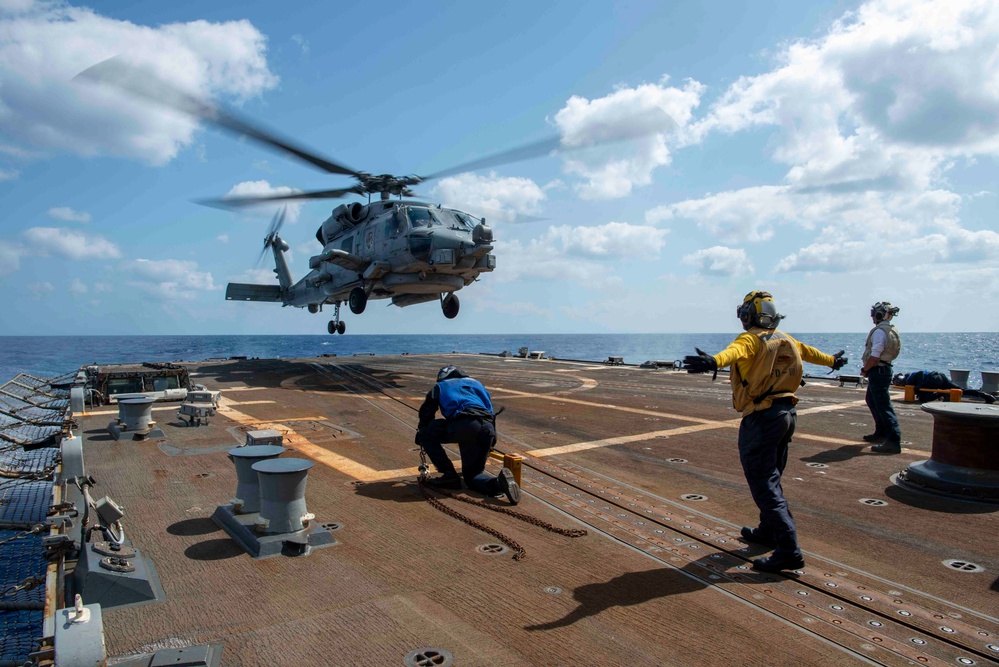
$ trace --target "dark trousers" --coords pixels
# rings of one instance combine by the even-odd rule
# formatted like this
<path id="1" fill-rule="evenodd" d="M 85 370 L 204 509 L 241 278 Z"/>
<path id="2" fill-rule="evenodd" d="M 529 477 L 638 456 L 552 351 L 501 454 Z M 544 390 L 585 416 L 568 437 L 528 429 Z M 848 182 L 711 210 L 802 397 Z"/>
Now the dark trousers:
<path id="1" fill-rule="evenodd" d="M 740 425 L 738 440 L 740 459 L 752 496 L 760 512 L 759 532 L 774 539 L 776 545 L 775 554 L 791 556 L 800 554 L 793 517 L 783 494 L 781 476 L 787 462 L 788 446 L 796 426 L 796 411 L 790 400 L 776 400 L 770 408 L 756 412 L 744 417 Z"/>
<path id="2" fill-rule="evenodd" d="M 492 420 L 460 416 L 452 420 L 436 419 L 417 431 L 417 442 L 423 447 L 431 461 L 439 472 L 446 475 L 457 475 L 456 469 L 443 448 L 442 443 L 457 443 L 459 448 L 462 468 L 462 476 L 468 488 L 490 496 L 500 494 L 499 484 L 496 478 L 484 472 L 488 455 L 495 442 L 495 431 Z"/>
<path id="3" fill-rule="evenodd" d="M 875 433 L 886 438 L 887 442 L 896 445 L 901 445 L 901 436 L 898 421 L 890 399 L 889 390 L 892 380 L 892 366 L 878 364 L 867 372 L 868 384 L 866 395 L 866 401 L 875 422 Z"/>

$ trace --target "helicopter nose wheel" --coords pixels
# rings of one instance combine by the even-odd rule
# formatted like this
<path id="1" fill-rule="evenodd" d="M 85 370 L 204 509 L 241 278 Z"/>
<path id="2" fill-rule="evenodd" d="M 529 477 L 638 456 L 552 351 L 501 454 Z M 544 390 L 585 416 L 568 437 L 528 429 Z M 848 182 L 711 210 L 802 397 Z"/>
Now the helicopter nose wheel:
<path id="1" fill-rule="evenodd" d="M 362 314 L 365 309 L 368 297 L 363 288 L 359 287 L 354 287 L 349 294 L 348 301 L 350 309 L 354 314 Z"/>
<path id="2" fill-rule="evenodd" d="M 329 334 L 344 334 L 346 329 L 345 323 L 339 319 L 340 302 L 335 304 L 335 314 L 334 319 L 329 321 L 327 328 Z"/>
<path id="3" fill-rule="evenodd" d="M 443 313 L 447 319 L 452 319 L 454 318 L 459 314 L 460 304 L 458 297 L 452 293 L 442 298 L 441 304 Z"/>

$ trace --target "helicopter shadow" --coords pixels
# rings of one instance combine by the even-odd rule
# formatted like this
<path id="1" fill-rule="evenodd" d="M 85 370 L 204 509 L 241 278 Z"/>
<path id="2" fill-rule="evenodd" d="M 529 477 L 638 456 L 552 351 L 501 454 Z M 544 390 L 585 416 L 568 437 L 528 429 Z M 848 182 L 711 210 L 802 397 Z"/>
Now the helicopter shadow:
<path id="1" fill-rule="evenodd" d="M 358 384 L 367 378 L 393 389 L 400 389 L 406 387 L 400 380 L 404 375 L 359 363 L 338 364 L 325 372 L 319 372 L 305 360 L 297 361 L 278 359 L 254 359 L 250 360 L 237 360 L 227 364 L 207 366 L 199 370 L 203 377 L 210 378 L 220 383 L 246 383 L 248 370 L 252 375 L 252 385 L 271 388 L 287 387 L 287 380 L 294 377 L 293 387 L 298 390 L 337 393 L 350 393 L 357 390 Z"/>

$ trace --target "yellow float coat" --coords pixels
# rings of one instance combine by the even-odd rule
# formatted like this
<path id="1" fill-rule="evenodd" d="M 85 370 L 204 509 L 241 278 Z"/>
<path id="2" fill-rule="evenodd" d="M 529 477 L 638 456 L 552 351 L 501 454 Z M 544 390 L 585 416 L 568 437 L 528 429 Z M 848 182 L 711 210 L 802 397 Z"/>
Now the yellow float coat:
<path id="1" fill-rule="evenodd" d="M 803 373 L 802 360 L 815 364 L 832 367 L 835 361 L 833 357 L 803 343 L 780 331 L 754 327 L 739 335 L 727 348 L 713 356 L 719 368 L 731 367 L 731 381 L 734 408 L 745 416 L 770 407 L 774 398 L 789 397 L 797 404 L 795 392 L 799 387 Z M 784 357 L 791 355 L 790 360 Z"/>

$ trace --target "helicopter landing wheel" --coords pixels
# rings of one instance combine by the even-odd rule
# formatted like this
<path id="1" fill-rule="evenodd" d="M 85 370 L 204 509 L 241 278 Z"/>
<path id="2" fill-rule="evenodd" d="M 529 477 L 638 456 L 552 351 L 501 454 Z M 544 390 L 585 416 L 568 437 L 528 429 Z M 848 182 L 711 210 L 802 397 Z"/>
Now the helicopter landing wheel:
<path id="1" fill-rule="evenodd" d="M 350 309 L 354 314 L 360 314 L 364 312 L 368 297 L 363 288 L 359 287 L 354 287 L 349 294 L 348 301 Z"/>
<path id="2" fill-rule="evenodd" d="M 333 334 L 337 333 L 338 324 L 335 320 L 330 320 L 327 327 L 328 333 L 332 335 Z"/>
<path id="3" fill-rule="evenodd" d="M 344 334 L 346 329 L 346 327 L 345 322 L 341 321 L 337 323 L 336 328 L 336 332 L 339 334 Z"/>
<path id="4" fill-rule="evenodd" d="M 442 299 L 442 311 L 446 318 L 451 319 L 455 318 L 458 315 L 460 307 L 460 303 L 457 296 L 452 293 Z"/>

